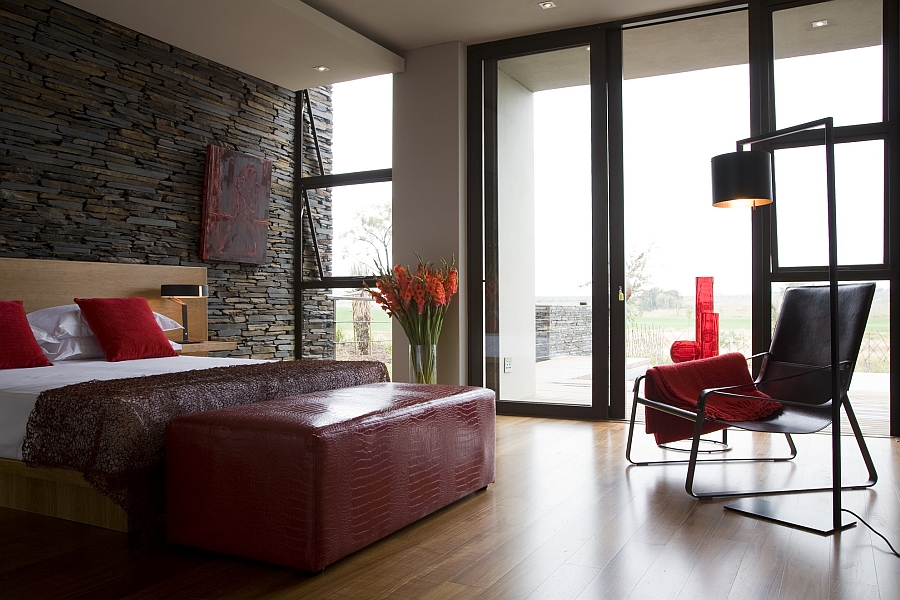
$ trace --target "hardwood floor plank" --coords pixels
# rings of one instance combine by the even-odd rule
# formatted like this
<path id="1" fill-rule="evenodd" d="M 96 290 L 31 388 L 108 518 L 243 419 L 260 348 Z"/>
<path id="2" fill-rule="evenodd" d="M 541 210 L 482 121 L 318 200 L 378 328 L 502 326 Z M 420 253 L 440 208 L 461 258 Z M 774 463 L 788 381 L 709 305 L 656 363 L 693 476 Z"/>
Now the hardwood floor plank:
<path id="1" fill-rule="evenodd" d="M 563 564 L 532 593 L 528 596 L 528 600 L 569 600 L 577 598 L 585 588 L 598 574 L 598 569 L 569 564 Z"/>
<path id="2" fill-rule="evenodd" d="M 631 542 L 627 542 L 606 564 L 598 574 L 578 596 L 578 600 L 591 600 L 599 598 L 626 598 L 641 579 L 662 550 L 664 546 Z"/>
<path id="3" fill-rule="evenodd" d="M 555 576 L 566 563 L 567 559 L 585 543 L 596 527 L 594 523 L 605 518 L 595 510 L 597 506 L 590 506 L 576 519 L 495 581 L 478 597 L 483 600 L 492 599 L 510 600 L 529 597 L 536 590 L 544 586 L 545 582 Z M 589 567 L 577 570 L 567 569 L 563 572 L 580 575 L 590 570 L 594 573 L 584 582 L 585 586 L 596 574 L 597 570 Z"/>
<path id="4" fill-rule="evenodd" d="M 66 598 L 80 600 L 186 598 L 210 600 L 380 599 L 415 600 L 421 599 L 624 598 L 672 599 L 694 597 L 736 600 L 784 598 L 900 599 L 900 560 L 889 554 L 883 541 L 861 526 L 831 537 L 822 537 L 723 510 L 726 500 L 695 500 L 684 492 L 685 466 L 634 467 L 623 458 L 627 429 L 623 423 L 596 423 L 500 416 L 497 422 L 497 481 L 484 492 L 473 494 L 328 567 L 319 575 L 169 544 L 152 536 L 145 539 L 9 509 L 0 510 L 0 598 L 13 600 Z M 829 480 L 830 437 L 809 434 L 796 439 L 801 454 L 793 464 L 750 463 L 697 468 L 699 487 L 795 485 Z M 844 492 L 841 500 L 900 546 L 900 442 L 890 438 L 868 438 L 880 480 L 872 490 Z M 729 435 L 736 452 L 757 456 L 784 446 L 783 440 L 770 441 L 766 435 Z M 771 497 L 775 501 L 808 510 L 830 510 L 828 493 Z M 843 468 L 847 477 L 866 474 L 860 459 L 847 449 Z M 640 431 L 635 446 L 646 454 L 663 453 Z"/>
<path id="5" fill-rule="evenodd" d="M 635 600 L 645 598 L 651 600 L 661 598 L 676 598 L 681 591 L 691 572 L 703 553 L 703 546 L 722 517 L 722 510 L 720 506 L 713 504 L 696 503 L 673 536 L 665 545 L 628 597 Z M 674 513 L 671 518 L 678 519 L 678 514 Z"/>
<path id="6" fill-rule="evenodd" d="M 778 597 L 782 585 L 787 557 L 787 548 L 790 541 L 791 530 L 781 526 L 735 514 L 729 514 L 726 518 L 738 518 L 754 524 L 748 548 L 745 552 L 727 600 L 765 600 Z"/>
<path id="7" fill-rule="evenodd" d="M 821 538 L 815 534 L 793 529 L 787 553 L 783 584 L 778 598 L 789 600 L 819 599 L 830 597 L 833 575 L 830 569 L 830 559 L 828 545 L 821 543 Z"/>
<path id="8" fill-rule="evenodd" d="M 727 598 L 732 588 L 741 563 L 750 543 L 714 537 L 705 547 L 699 557 L 696 565 L 678 595 L 678 599 L 703 598 Z"/>

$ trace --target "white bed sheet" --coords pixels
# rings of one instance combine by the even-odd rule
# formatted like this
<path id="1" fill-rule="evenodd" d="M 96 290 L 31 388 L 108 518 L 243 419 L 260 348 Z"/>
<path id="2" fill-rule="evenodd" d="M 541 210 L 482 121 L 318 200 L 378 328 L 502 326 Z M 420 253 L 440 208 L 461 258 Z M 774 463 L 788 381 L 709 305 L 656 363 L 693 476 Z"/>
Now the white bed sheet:
<path id="1" fill-rule="evenodd" d="M 225 366 L 267 362 L 262 360 L 187 356 L 172 357 L 113 362 L 102 360 L 74 360 L 57 362 L 51 367 L 0 370 L 0 457 L 21 460 L 23 444 L 28 418 L 41 391 L 93 380 L 106 380 L 211 368 Z"/>

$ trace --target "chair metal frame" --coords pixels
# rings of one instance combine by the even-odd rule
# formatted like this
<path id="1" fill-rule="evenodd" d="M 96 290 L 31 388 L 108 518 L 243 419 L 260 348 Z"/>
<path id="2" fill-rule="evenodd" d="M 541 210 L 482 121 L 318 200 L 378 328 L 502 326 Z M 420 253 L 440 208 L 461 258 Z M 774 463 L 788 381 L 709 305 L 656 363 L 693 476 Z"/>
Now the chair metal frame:
<path id="1" fill-rule="evenodd" d="M 790 432 L 776 431 L 767 431 L 765 427 L 754 428 L 750 422 L 734 423 L 705 417 L 705 409 L 709 396 L 718 395 L 766 401 L 756 396 L 749 396 L 728 391 L 747 387 L 747 385 L 730 386 L 703 390 L 698 399 L 697 412 L 693 412 L 642 397 L 639 393 L 641 381 L 647 376 L 643 375 L 635 380 L 633 391 L 634 395 L 625 457 L 632 465 L 641 466 L 672 464 L 689 464 L 684 488 L 693 498 L 735 497 L 833 491 L 833 484 L 826 487 L 749 490 L 720 490 L 708 492 L 699 492 L 693 489 L 697 463 L 764 462 L 787 462 L 797 457 L 797 449 Z M 636 415 L 638 403 L 674 416 L 695 422 L 690 458 L 686 460 L 635 461 L 631 456 Z M 706 421 L 747 430 L 784 434 L 791 452 L 788 456 L 737 458 L 698 459 L 699 449 L 703 426 Z M 841 403 L 852 429 L 868 472 L 869 478 L 865 483 L 841 486 L 841 490 L 856 490 L 871 487 L 877 482 L 877 473 L 846 391 L 853 366 L 851 361 L 843 361 L 838 365 L 845 382 L 841 396 Z M 802 373 L 765 380 L 756 379 L 754 385 L 783 381 L 823 371 L 830 371 L 830 366 L 792 365 L 806 370 Z M 785 407 L 798 406 L 809 408 L 810 404 L 780 399 L 772 398 L 767 401 L 781 402 Z M 817 407 L 830 410 L 830 401 Z M 769 351 L 749 358 L 770 356 Z M 814 430 L 792 433 L 815 433 Z M 829 425 L 828 421 L 818 431 Z"/>

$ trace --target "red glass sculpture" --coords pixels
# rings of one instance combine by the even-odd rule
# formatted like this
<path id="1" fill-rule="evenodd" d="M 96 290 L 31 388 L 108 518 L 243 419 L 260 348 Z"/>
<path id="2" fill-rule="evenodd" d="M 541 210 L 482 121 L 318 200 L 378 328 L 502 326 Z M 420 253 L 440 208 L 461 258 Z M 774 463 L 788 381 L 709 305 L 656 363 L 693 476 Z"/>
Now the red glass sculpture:
<path id="1" fill-rule="evenodd" d="M 697 277 L 695 285 L 695 339 L 699 344 L 702 339 L 702 322 L 701 315 L 708 312 L 710 313 L 714 312 L 713 281 L 713 277 Z"/>
<path id="2" fill-rule="evenodd" d="M 700 358 L 706 358 L 718 355 L 718 337 L 719 317 L 718 313 L 704 312 L 699 317 L 701 334 L 699 339 L 700 351 Z"/>
<path id="3" fill-rule="evenodd" d="M 670 356 L 674 364 L 702 358 L 706 358 L 718 355 L 718 337 L 719 325 L 718 314 L 714 312 L 713 283 L 713 277 L 696 277 L 695 312 L 695 341 L 675 341 L 670 349 Z"/>
<path id="4" fill-rule="evenodd" d="M 673 363 L 680 363 L 695 360 L 700 357 L 701 348 L 699 343 L 692 341 L 680 340 L 682 341 L 675 341 L 670 348 L 670 356 Z"/>

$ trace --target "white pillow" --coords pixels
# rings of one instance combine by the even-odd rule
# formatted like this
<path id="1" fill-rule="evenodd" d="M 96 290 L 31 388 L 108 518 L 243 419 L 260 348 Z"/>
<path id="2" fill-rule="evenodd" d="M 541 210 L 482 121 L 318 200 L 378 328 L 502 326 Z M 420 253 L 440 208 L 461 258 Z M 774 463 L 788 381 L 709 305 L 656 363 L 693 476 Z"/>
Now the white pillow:
<path id="1" fill-rule="evenodd" d="M 31 330 L 36 340 L 39 344 L 46 343 L 56 343 L 59 341 L 52 337 L 44 331 L 36 327 L 31 326 Z"/>
<path id="2" fill-rule="evenodd" d="M 92 335 L 80 337 L 69 337 L 59 340 L 55 343 L 50 343 L 38 342 L 47 357 L 50 361 L 54 362 L 66 360 L 104 358 L 104 355 L 95 337 Z"/>
<path id="3" fill-rule="evenodd" d="M 68 337 L 53 343 L 39 341 L 39 344 L 47 357 L 50 361 L 55 362 L 67 360 L 85 360 L 90 359 L 105 358 L 103 353 L 95 337 L 92 335 L 80 337 Z M 171 346 L 176 350 L 181 350 L 182 346 L 176 342 L 170 341 Z"/>
<path id="4" fill-rule="evenodd" d="M 92 331 L 84 318 L 77 304 L 71 304 L 43 309 L 29 313 L 27 317 L 30 325 L 56 341 L 60 341 L 69 338 L 93 337 Z M 154 316 L 163 331 L 168 331 L 183 328 L 179 323 L 163 315 L 153 312 Z M 36 338 L 40 341 L 36 333 Z"/>

